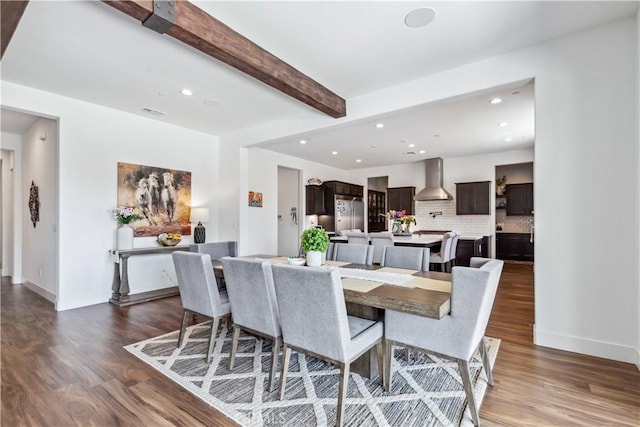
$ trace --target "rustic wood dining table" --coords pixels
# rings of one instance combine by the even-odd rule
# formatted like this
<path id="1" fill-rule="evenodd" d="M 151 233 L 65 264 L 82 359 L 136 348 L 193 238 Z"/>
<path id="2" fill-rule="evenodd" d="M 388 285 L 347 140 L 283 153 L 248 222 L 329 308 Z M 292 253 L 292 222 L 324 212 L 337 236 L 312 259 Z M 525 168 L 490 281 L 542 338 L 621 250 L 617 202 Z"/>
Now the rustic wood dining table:
<path id="1" fill-rule="evenodd" d="M 384 320 L 384 310 L 389 309 L 437 319 L 444 317 L 450 312 L 451 274 L 440 272 L 405 270 L 386 267 L 331 261 L 327 261 L 326 267 L 340 268 L 343 284 L 343 288 L 348 314 L 373 320 Z M 378 374 L 376 353 L 373 349 L 352 363 L 351 370 L 370 378 Z M 285 264 L 288 258 L 271 255 L 252 255 L 244 258 L 263 259 Z M 224 278 L 222 263 L 213 259 L 212 264 L 216 277 Z M 380 281 L 391 277 L 400 279 L 404 284 L 394 284 Z"/>

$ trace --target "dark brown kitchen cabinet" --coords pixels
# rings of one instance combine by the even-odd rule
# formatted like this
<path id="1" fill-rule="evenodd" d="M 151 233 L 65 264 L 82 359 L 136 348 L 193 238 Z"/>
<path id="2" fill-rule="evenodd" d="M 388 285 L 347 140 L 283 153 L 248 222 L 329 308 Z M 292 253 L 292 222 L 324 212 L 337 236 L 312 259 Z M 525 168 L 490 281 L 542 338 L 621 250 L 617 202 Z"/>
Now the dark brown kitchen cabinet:
<path id="1" fill-rule="evenodd" d="M 330 191 L 332 197 L 335 195 L 342 195 L 358 197 L 363 197 L 363 186 L 347 183 L 339 181 L 325 181 L 323 185 Z"/>
<path id="2" fill-rule="evenodd" d="M 489 215 L 490 211 L 489 202 L 490 181 L 482 181 L 480 182 L 476 182 L 456 183 L 456 215 Z"/>
<path id="3" fill-rule="evenodd" d="M 326 214 L 325 193 L 324 186 L 314 185 L 306 185 L 306 215 L 321 215 Z"/>
<path id="4" fill-rule="evenodd" d="M 484 236 L 475 240 L 469 239 L 459 239 L 455 256 L 455 265 L 460 266 L 469 266 L 471 257 L 488 257 L 488 236 Z"/>
<path id="5" fill-rule="evenodd" d="M 407 215 L 415 215 L 415 204 L 414 200 L 415 192 L 415 187 L 396 187 L 392 188 L 387 188 L 387 204 L 389 210 L 401 211 L 405 211 Z"/>
<path id="6" fill-rule="evenodd" d="M 496 233 L 496 258 L 504 260 L 530 261 L 534 262 L 534 244 L 531 240 L 531 235 L 528 233 Z"/>
<path id="7" fill-rule="evenodd" d="M 387 224 L 385 213 L 386 213 L 386 202 L 385 193 L 380 191 L 368 190 L 368 232 L 378 232 L 385 231 Z"/>
<path id="8" fill-rule="evenodd" d="M 523 184 L 512 184 L 506 185 L 506 215 L 511 216 L 532 216 L 534 211 L 533 188 L 533 183 L 525 183 Z"/>

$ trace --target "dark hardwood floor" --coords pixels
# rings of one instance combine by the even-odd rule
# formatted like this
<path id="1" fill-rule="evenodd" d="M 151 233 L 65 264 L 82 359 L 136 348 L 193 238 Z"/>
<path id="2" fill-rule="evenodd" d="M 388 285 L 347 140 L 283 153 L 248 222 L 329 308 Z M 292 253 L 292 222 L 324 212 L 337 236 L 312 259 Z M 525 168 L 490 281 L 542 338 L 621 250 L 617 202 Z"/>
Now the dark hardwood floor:
<path id="1" fill-rule="evenodd" d="M 227 426 L 235 424 L 124 350 L 124 345 L 179 329 L 181 310 L 179 296 L 123 308 L 105 304 L 56 313 L 50 303 L 22 286 L 12 285 L 3 277 L 1 292 L 1 410 L 1 426 L 144 426 L 185 425 Z M 481 408 L 482 423 L 486 426 L 640 426 L 640 371 L 633 365 L 534 346 L 532 342 L 533 308 L 533 275 L 531 265 L 509 264 L 505 268 L 487 334 L 502 340 L 494 370 L 495 386 L 488 389 Z"/>

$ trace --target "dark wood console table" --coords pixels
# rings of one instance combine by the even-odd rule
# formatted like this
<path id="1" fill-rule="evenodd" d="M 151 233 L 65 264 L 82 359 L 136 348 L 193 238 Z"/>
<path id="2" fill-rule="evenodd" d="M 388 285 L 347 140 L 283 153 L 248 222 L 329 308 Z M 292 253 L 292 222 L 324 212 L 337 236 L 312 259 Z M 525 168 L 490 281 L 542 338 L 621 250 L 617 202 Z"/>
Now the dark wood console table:
<path id="1" fill-rule="evenodd" d="M 137 248 L 126 250 L 109 250 L 114 264 L 114 273 L 112 285 L 112 297 L 109 302 L 118 306 L 127 306 L 179 294 L 178 287 L 173 287 L 131 295 L 129 295 L 130 290 L 128 276 L 128 261 L 129 257 L 139 255 L 164 254 L 179 251 L 189 251 L 189 246 L 180 246 L 164 247 Z"/>

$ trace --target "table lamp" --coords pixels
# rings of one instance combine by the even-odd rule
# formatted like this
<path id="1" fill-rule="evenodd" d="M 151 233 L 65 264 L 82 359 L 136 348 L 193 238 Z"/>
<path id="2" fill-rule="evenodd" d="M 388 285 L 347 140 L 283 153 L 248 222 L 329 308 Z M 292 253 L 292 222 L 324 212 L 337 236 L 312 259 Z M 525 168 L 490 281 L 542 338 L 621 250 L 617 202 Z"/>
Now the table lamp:
<path id="1" fill-rule="evenodd" d="M 209 208 L 192 208 L 190 216 L 190 222 L 197 223 L 196 227 L 194 229 L 194 243 L 205 243 L 206 237 L 206 232 L 205 228 L 202 224 L 203 222 L 205 223 L 209 221 Z"/>

